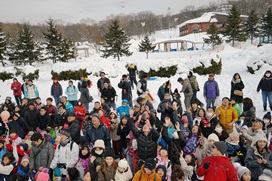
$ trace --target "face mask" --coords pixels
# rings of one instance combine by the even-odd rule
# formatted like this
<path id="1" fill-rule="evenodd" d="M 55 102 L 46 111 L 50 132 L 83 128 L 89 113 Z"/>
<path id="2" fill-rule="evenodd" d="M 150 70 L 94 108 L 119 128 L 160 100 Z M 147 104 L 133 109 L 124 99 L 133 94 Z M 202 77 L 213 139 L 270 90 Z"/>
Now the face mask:
<path id="1" fill-rule="evenodd" d="M 99 155 L 101 155 L 103 152 L 103 150 L 98 150 L 100 151 L 95 150 L 95 153 Z"/>
<path id="2" fill-rule="evenodd" d="M 220 133 L 224 130 L 221 128 L 215 128 L 215 131 L 218 133 Z"/>
<path id="3" fill-rule="evenodd" d="M 265 124 L 269 123 L 271 121 L 269 119 L 265 119 L 263 120 Z"/>
<path id="4" fill-rule="evenodd" d="M 270 73 L 266 73 L 266 77 L 270 77 L 271 74 Z"/>
<path id="5" fill-rule="evenodd" d="M 174 139 L 178 139 L 179 137 L 177 131 L 174 131 L 172 135 Z"/>
<path id="6" fill-rule="evenodd" d="M 80 102 L 78 102 L 78 105 L 82 105 L 82 103 Z"/>
<path id="7" fill-rule="evenodd" d="M 209 112 L 205 115 L 207 115 L 207 117 L 212 117 L 213 115 L 214 114 Z"/>

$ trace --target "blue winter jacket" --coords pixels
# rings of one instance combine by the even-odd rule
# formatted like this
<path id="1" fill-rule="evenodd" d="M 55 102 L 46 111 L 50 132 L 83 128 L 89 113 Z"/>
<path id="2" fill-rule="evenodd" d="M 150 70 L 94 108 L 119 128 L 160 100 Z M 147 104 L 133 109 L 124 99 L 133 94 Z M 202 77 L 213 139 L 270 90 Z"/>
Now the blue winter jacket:
<path id="1" fill-rule="evenodd" d="M 206 81 L 204 85 L 203 96 L 209 98 L 215 98 L 219 96 L 220 94 L 219 95 L 219 90 L 218 83 L 214 80 L 210 80 Z"/>
<path id="2" fill-rule="evenodd" d="M 51 87 L 51 96 L 56 97 L 58 97 L 62 95 L 63 93 L 62 87 L 61 84 L 58 83 L 56 87 L 54 86 L 54 82 Z"/>
<path id="3" fill-rule="evenodd" d="M 0 163 L 2 160 L 3 155 L 7 152 L 7 149 L 6 148 L 2 148 L 2 150 L 0 152 Z"/>
<path id="4" fill-rule="evenodd" d="M 77 101 L 78 99 L 77 95 L 78 93 L 78 88 L 76 86 L 72 85 L 73 86 L 68 86 L 65 91 L 65 93 L 68 97 L 68 101 Z M 72 96 L 71 94 L 72 92 Z"/>
<path id="5" fill-rule="evenodd" d="M 130 105 L 129 107 L 128 102 L 125 98 L 122 102 L 123 103 L 124 102 L 128 103 L 127 104 L 125 107 L 123 105 L 118 107 L 116 111 L 117 115 L 119 115 L 121 120 L 124 115 L 129 117 L 129 115 Z"/>

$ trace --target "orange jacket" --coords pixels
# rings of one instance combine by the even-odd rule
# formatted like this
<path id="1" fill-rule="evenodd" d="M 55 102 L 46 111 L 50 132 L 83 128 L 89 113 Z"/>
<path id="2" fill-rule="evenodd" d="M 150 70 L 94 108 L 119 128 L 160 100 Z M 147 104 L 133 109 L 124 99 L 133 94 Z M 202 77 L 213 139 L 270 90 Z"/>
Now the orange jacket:
<path id="1" fill-rule="evenodd" d="M 138 171 L 134 176 L 132 180 L 133 181 L 161 181 L 161 177 L 155 172 L 155 168 L 151 173 L 150 175 L 149 173 L 149 175 L 145 173 L 144 169 L 144 165 L 142 165 L 141 170 Z"/>
<path id="2" fill-rule="evenodd" d="M 217 107 L 215 111 L 215 114 L 218 114 L 219 113 L 219 121 L 226 129 L 230 129 L 233 128 L 233 125 L 229 126 L 228 124 L 232 122 L 232 121 L 236 122 L 238 119 L 238 114 L 236 110 L 235 110 L 230 104 L 226 110 L 224 107 L 224 106 Z M 220 111 L 220 113 L 218 112 Z"/>

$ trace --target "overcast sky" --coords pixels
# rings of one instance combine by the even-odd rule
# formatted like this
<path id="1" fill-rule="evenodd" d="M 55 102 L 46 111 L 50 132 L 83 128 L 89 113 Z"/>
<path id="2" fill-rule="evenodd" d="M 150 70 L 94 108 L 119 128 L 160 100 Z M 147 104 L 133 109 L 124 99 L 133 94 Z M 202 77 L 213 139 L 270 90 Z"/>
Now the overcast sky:
<path id="1" fill-rule="evenodd" d="M 167 14 L 169 8 L 172 14 L 178 13 L 180 10 L 189 5 L 193 5 L 197 7 L 204 5 L 208 5 L 210 2 L 215 1 L 217 2 L 219 0 L 1 0 L 0 11 L 0 22 L 28 22 L 32 24 L 43 23 L 50 17 L 54 19 L 59 19 L 63 20 L 67 23 L 68 22 L 76 23 L 83 19 L 90 18 L 99 21 L 104 19 L 108 16 L 112 14 L 116 15 L 117 14 L 124 13 L 126 14 L 149 10 L 157 14 Z"/>

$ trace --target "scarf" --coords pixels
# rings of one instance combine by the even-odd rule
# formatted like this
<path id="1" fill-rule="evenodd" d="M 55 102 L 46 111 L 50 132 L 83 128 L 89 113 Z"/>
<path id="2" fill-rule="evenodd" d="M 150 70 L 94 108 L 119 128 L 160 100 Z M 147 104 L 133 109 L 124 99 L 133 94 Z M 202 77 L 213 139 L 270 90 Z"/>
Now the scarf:
<path id="1" fill-rule="evenodd" d="M 237 80 L 233 79 L 233 83 L 240 83 L 241 81 L 241 79 L 235 79 Z"/>
<path id="2" fill-rule="evenodd" d="M 247 111 L 254 106 L 252 105 L 246 105 L 248 106 L 243 106 L 243 111 Z"/>
<path id="3" fill-rule="evenodd" d="M 53 84 L 54 86 L 55 87 L 56 87 L 60 84 L 58 82 Z"/>
<path id="4" fill-rule="evenodd" d="M 84 159 L 84 160 L 88 158 L 89 157 L 91 153 L 89 151 L 86 155 L 82 155 L 81 149 L 79 153 L 79 158 Z"/>
<path id="5" fill-rule="evenodd" d="M 9 138 L 11 141 L 15 141 L 18 137 L 18 135 L 17 135 L 14 137 L 9 136 Z"/>
<path id="6" fill-rule="evenodd" d="M 66 139 L 68 140 L 62 141 L 61 140 L 60 144 L 63 148 L 64 147 L 70 142 L 70 138 Z"/>
<path id="7" fill-rule="evenodd" d="M 173 138 L 173 135 L 172 135 L 175 130 L 175 127 L 173 125 L 172 127 L 168 127 L 167 129 L 168 135 L 169 138 Z"/>
<path id="8" fill-rule="evenodd" d="M 21 169 L 24 173 L 28 173 L 29 172 L 29 168 L 28 164 L 25 168 L 23 165 L 20 165 L 20 171 Z"/>

